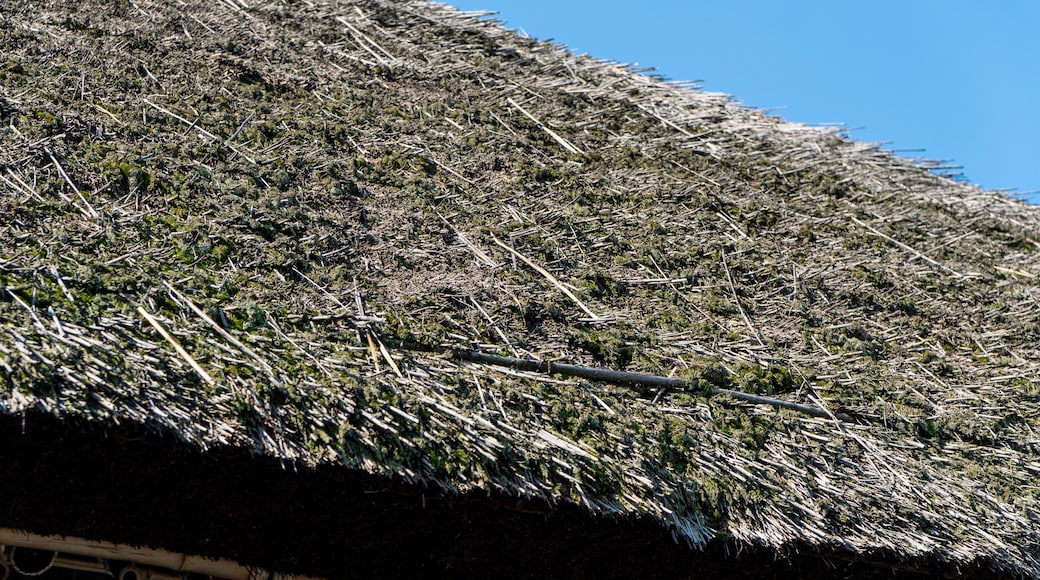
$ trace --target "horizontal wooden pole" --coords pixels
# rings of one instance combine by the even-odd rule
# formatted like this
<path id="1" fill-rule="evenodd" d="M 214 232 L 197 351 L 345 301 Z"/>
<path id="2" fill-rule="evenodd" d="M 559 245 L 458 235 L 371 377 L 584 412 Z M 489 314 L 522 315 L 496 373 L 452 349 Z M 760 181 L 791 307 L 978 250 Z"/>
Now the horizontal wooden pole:
<path id="1" fill-rule="evenodd" d="M 187 572 L 210 576 L 224 580 L 248 580 L 252 578 L 274 578 L 280 580 L 308 580 L 304 576 L 258 573 L 258 571 L 229 560 L 215 559 L 172 552 L 166 550 L 127 545 L 68 536 L 41 535 L 21 530 L 0 527 L 0 544 L 96 558 L 120 560 L 181 572 Z"/>
<path id="2" fill-rule="evenodd" d="M 513 368 L 519 370 L 584 378 L 591 380 L 627 386 L 642 386 L 660 388 L 695 389 L 708 394 L 721 394 L 736 399 L 757 404 L 764 404 L 792 410 L 816 417 L 829 419 L 836 418 L 848 422 L 852 419 L 841 414 L 833 414 L 821 408 L 789 401 L 706 385 L 702 382 L 694 385 L 689 381 L 677 378 L 568 364 L 525 359 L 489 354 L 474 350 L 454 350 L 453 358 L 470 362 Z"/>

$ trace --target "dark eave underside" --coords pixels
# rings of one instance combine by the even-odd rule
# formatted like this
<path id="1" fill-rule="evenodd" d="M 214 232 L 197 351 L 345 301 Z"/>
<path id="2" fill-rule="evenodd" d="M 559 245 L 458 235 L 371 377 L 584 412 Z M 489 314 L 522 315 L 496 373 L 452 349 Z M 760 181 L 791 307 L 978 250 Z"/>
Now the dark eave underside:
<path id="1" fill-rule="evenodd" d="M 5 501 L 0 504 L 0 525 L 46 534 L 65 534 L 135 545 L 150 545 L 284 571 L 327 576 L 400 577 L 448 573 L 462 577 L 665 577 L 798 578 L 802 577 L 897 578 L 933 577 L 942 568 L 921 560 L 897 563 L 887 554 L 876 560 L 791 546 L 783 558 L 773 551 L 715 541 L 702 551 L 677 544 L 663 527 L 647 519 L 593 517 L 580 508 L 482 493 L 453 495 L 356 471 L 337 468 L 298 469 L 233 448 L 200 453 L 129 426 L 108 430 L 66 424 L 44 415 L 0 418 L 0 432 L 7 443 L 0 451 L 0 481 L 4 482 Z M 976 577 L 991 577 L 986 562 L 959 571 Z"/>

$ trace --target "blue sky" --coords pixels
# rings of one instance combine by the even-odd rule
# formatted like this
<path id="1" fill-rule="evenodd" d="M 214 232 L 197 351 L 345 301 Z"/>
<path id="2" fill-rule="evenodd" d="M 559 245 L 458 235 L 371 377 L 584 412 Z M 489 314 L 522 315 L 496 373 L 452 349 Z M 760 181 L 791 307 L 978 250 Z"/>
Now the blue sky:
<path id="1" fill-rule="evenodd" d="M 508 27 L 568 45 L 574 51 L 608 59 L 654 67 L 665 77 L 677 80 L 701 80 L 705 90 L 728 93 L 749 106 L 766 109 L 789 120 L 807 123 L 844 123 L 855 139 L 882 143 L 906 156 L 952 161 L 966 180 L 987 188 L 1012 190 L 1019 195 L 1040 191 L 1040 0 L 995 0 L 991 2 L 916 0 L 858 2 L 761 0 L 625 2 L 605 0 L 459 0 L 450 3 L 464 10 L 495 10 Z M 1029 198 L 1040 204 L 1040 193 Z"/>

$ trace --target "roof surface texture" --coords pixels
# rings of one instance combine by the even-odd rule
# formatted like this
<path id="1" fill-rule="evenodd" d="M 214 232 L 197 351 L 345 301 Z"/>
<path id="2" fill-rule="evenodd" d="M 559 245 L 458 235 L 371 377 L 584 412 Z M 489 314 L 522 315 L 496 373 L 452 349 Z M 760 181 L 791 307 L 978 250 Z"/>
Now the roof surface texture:
<path id="1" fill-rule="evenodd" d="M 332 577 L 351 566 L 392 573 L 411 558 L 429 570 L 489 571 L 524 559 L 535 575 L 550 570 L 623 572 L 621 552 L 632 569 L 697 574 L 716 561 L 732 574 L 768 571 L 780 576 L 839 566 L 848 574 L 1040 574 L 1040 209 L 957 182 L 837 132 L 788 123 L 713 95 L 523 37 L 477 16 L 427 2 L 94 1 L 4 2 L 0 8 L 0 421 L 5 434 L 0 463 L 16 478 L 21 501 L 0 507 L 0 526 L 155 544 Z M 495 365 L 483 354 L 684 379 L 666 387 L 575 377 L 544 364 Z M 125 515 L 129 497 L 154 516 L 138 522 Z M 108 500 L 85 505 L 88 485 L 109 490 Z M 184 518 L 193 505 L 210 506 L 206 517 Z M 275 523 L 297 542 L 272 541 Z M 733 397 L 729 390 L 764 397 L 762 404 Z M 406 537 L 400 552 L 375 547 Z M 132 465 L 150 476 L 133 484 Z"/>

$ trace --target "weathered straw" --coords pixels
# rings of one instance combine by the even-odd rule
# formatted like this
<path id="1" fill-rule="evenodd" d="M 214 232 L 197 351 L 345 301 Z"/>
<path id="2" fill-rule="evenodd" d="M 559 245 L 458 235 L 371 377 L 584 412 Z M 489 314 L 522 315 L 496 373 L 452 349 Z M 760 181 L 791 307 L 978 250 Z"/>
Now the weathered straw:
<path id="1" fill-rule="evenodd" d="M 61 2 L 0 2 L 0 39 L 6 47 L 0 115 L 0 415 L 35 411 L 103 426 L 133 424 L 204 450 L 234 444 L 288 464 L 337 466 L 436 488 L 571 503 L 590 513 L 657 521 L 690 545 L 725 541 L 777 550 L 821 551 L 944 572 L 972 567 L 1028 577 L 1040 575 L 1040 398 L 1040 210 L 942 176 L 942 165 L 900 158 L 833 128 L 791 124 L 708 93 L 523 37 L 481 16 L 418 0 L 284 3 L 139 0 L 119 18 L 89 0 L 72 16 Z"/>

